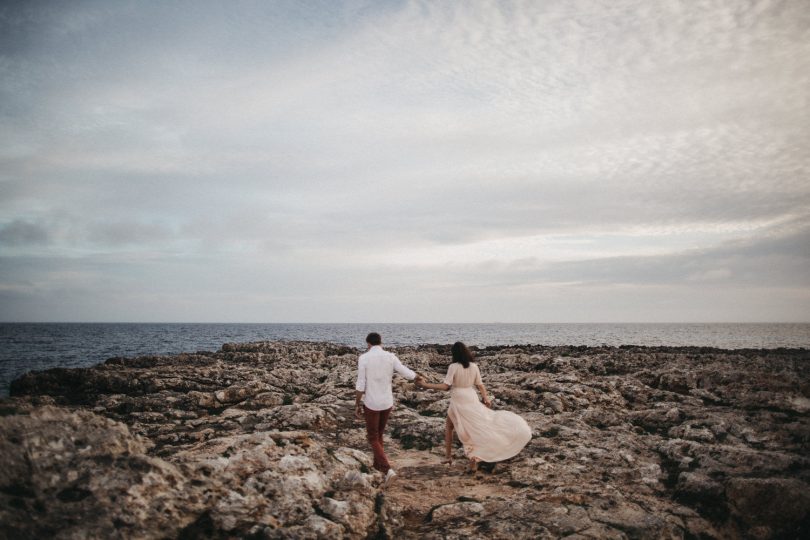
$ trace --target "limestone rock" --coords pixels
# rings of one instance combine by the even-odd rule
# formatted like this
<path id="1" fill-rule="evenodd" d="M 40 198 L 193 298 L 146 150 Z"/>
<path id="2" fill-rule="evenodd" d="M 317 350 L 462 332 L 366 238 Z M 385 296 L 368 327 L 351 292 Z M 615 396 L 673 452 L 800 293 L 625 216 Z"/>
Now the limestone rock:
<path id="1" fill-rule="evenodd" d="M 330 453 L 305 432 L 271 432 L 215 438 L 174 454 L 170 462 L 146 455 L 151 443 L 130 433 L 126 426 L 88 412 L 45 407 L 26 415 L 0 417 L 0 449 L 6 464 L 0 471 L 0 535 L 7 538 L 32 537 L 74 538 L 156 538 L 192 536 L 247 536 L 262 531 L 266 535 L 287 535 L 315 527 L 327 536 L 363 538 L 375 521 L 374 494 L 378 477 L 360 471 L 368 468 L 364 458 L 349 448 Z M 312 517 L 327 499 L 333 513 L 313 523 Z M 353 475 L 354 480 L 346 483 L 345 478 Z"/>
<path id="2" fill-rule="evenodd" d="M 801 532 L 806 532 L 807 522 L 810 517 L 810 485 L 794 478 L 733 478 L 727 483 L 726 492 L 733 514 L 741 521 L 752 527 L 765 526 L 775 535 L 787 537 L 799 537 Z"/>
<path id="3" fill-rule="evenodd" d="M 203 509 L 198 492 L 177 466 L 146 454 L 150 442 L 130 434 L 126 426 L 85 411 L 72 412 L 46 406 L 27 415 L 0 417 L 0 451 L 5 465 L 0 470 L 0 536 L 8 538 L 33 537 L 69 538 L 142 536 L 155 538 L 165 535 L 175 535 Z"/>
<path id="4" fill-rule="evenodd" d="M 392 490 L 381 493 L 381 475 L 373 470 L 364 426 L 353 418 L 354 382 L 358 350 L 332 343 L 264 342 L 225 345 L 217 352 L 111 359 L 97 367 L 30 372 L 12 383 L 11 396 L 0 406 L 0 537 L 125 538 L 364 538 L 377 535 L 400 538 L 771 538 L 808 536 L 808 488 L 810 473 L 810 352 L 803 350 L 724 350 L 692 347 L 550 347 L 530 345 L 480 348 L 473 351 L 494 404 L 524 416 L 534 436 L 519 455 L 494 467 L 484 464 L 476 477 L 437 465 L 404 465 Z M 408 454 L 417 462 L 441 459 L 448 394 L 422 390 L 398 376 L 393 383 L 397 400 L 385 439 L 387 448 Z M 442 379 L 450 362 L 449 344 L 394 348 L 402 361 L 435 382 Z M 453 455 L 463 462 L 463 451 L 457 443 Z"/>

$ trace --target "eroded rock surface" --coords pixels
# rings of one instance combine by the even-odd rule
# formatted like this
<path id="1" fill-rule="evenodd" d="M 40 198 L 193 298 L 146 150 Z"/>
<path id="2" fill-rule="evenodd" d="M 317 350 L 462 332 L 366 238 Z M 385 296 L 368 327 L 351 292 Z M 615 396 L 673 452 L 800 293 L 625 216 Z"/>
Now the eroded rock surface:
<path id="1" fill-rule="evenodd" d="M 372 470 L 363 426 L 351 418 L 357 350 L 327 343 L 266 342 L 225 345 L 218 352 L 113 359 L 90 369 L 57 369 L 27 374 L 12 383 L 11 397 L 0 404 L 0 535 L 7 537 L 106 538 L 363 538 L 367 537 L 418 538 L 797 538 L 810 536 L 810 353 L 804 350 L 734 351 L 692 348 L 493 347 L 476 351 L 479 365 L 496 407 L 521 413 L 533 429 L 533 440 L 516 458 L 467 476 L 459 446 L 453 468 L 441 464 L 447 393 L 419 390 L 401 378 L 395 379 L 396 409 L 390 421 L 388 449 L 400 474 L 397 483 L 382 493 L 380 475 Z M 395 348 L 403 362 L 438 382 L 449 364 L 449 346 Z"/>

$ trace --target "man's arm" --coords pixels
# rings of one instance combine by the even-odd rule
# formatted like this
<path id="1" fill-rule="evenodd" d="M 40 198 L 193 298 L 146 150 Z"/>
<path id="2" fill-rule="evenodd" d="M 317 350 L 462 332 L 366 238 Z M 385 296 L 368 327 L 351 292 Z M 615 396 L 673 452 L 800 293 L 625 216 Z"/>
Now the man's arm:
<path id="1" fill-rule="evenodd" d="M 359 419 L 362 415 L 362 398 L 365 392 L 366 378 L 366 363 L 364 358 L 360 358 L 358 362 L 358 373 L 355 390 L 355 414 Z"/>
<path id="2" fill-rule="evenodd" d="M 398 357 L 394 356 L 394 370 L 398 373 L 404 377 L 409 380 L 414 380 L 417 376 L 415 372 L 410 369 L 402 364 Z"/>

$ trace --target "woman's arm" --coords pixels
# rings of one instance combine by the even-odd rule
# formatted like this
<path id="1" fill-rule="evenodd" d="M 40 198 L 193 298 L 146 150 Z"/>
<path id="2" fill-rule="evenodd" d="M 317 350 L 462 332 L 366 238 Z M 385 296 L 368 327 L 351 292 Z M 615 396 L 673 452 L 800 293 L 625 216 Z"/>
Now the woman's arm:
<path id="1" fill-rule="evenodd" d="M 430 383 L 422 382 L 418 383 L 422 388 L 446 391 L 450 389 L 450 385 L 443 383 L 436 384 Z"/>
<path id="2" fill-rule="evenodd" d="M 453 375 L 455 367 L 455 364 L 451 364 L 448 368 L 448 371 L 442 383 L 435 384 L 433 383 L 427 383 L 424 378 L 420 376 L 421 380 L 417 380 L 416 384 L 422 388 L 445 391 L 449 390 L 453 381 Z"/>
<path id="3" fill-rule="evenodd" d="M 488 397 L 486 389 L 482 382 L 476 386 L 477 387 L 482 396 L 483 400 L 482 400 L 484 404 L 488 407 L 491 407 L 491 402 Z"/>
<path id="4" fill-rule="evenodd" d="M 479 368 L 477 364 L 473 364 L 475 371 L 475 379 L 474 384 L 478 389 L 482 396 L 484 405 L 491 408 L 491 402 L 487 394 L 487 392 L 482 380 Z"/>

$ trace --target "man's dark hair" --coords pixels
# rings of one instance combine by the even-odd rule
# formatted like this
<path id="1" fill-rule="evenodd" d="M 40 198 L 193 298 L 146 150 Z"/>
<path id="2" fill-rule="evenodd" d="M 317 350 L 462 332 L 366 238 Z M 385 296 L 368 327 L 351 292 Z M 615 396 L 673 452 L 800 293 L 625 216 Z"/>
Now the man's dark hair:
<path id="1" fill-rule="evenodd" d="M 366 341 L 367 343 L 373 346 L 377 345 L 381 345 L 382 341 L 380 334 L 375 332 L 374 332 L 367 334 Z"/>

